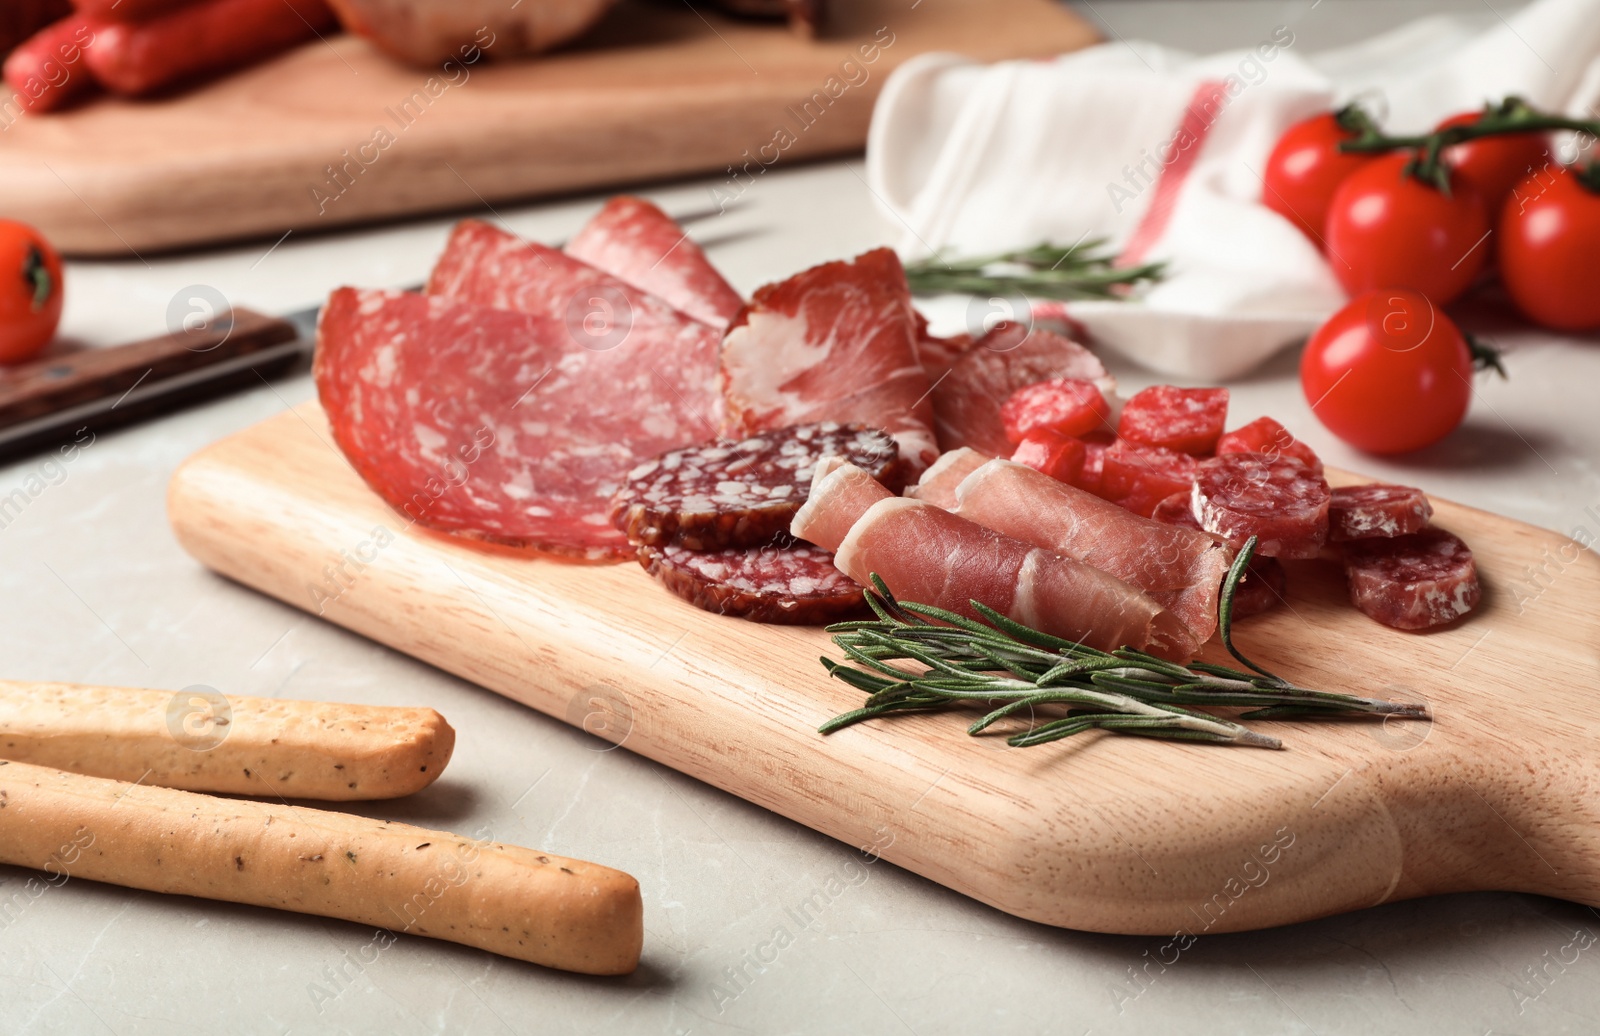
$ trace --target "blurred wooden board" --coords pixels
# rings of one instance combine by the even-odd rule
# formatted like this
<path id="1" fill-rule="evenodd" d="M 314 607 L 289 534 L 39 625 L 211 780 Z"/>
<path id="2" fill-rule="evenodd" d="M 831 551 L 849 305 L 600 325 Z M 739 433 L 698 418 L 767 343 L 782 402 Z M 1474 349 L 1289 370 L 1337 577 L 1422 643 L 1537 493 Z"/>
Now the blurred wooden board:
<path id="1" fill-rule="evenodd" d="M 301 230 L 319 230 L 391 217 L 468 208 L 545 194 L 742 168 L 855 151 L 863 146 L 874 99 L 891 69 L 922 52 L 949 49 L 987 60 L 1048 55 L 1095 43 L 1094 30 L 1053 0 L 852 0 L 833 5 L 838 15 L 826 38 L 807 42 L 780 25 L 729 19 L 678 4 L 624 0 L 590 36 L 571 49 L 533 59 L 424 70 L 394 63 L 357 38 L 339 35 L 173 98 L 141 102 L 101 99 L 79 110 L 46 117 L 0 116 L 0 215 L 33 222 L 67 254 L 115 256 Z"/>
<path id="2" fill-rule="evenodd" d="M 861 702 L 862 694 L 824 675 L 818 656 L 839 654 L 821 630 L 765 626 L 702 612 L 668 594 L 635 565 L 589 566 L 497 553 L 407 526 L 357 476 L 334 446 L 321 410 L 312 402 L 206 448 L 175 473 L 168 512 L 183 547 L 216 571 L 830 835 L 1003 910 L 1044 923 L 1091 930 L 1169 936 L 1262 928 L 1425 894 L 1490 889 L 1529 891 L 1600 905 L 1600 636 L 1592 614 L 1600 593 L 1600 559 L 1563 536 L 1437 499 L 1435 520 L 1472 544 L 1487 589 L 1483 606 L 1465 622 L 1421 636 L 1384 628 L 1356 612 L 1332 566 L 1295 565 L 1290 606 L 1242 623 L 1237 639 L 1260 662 L 1305 686 L 1430 703 L 1433 721 L 1260 723 L 1287 743 L 1288 751 L 1175 744 L 1094 734 L 1028 750 L 1006 748 L 1003 736 L 967 737 L 963 716 L 921 715 L 859 725 L 824 739 L 816 726 Z"/>

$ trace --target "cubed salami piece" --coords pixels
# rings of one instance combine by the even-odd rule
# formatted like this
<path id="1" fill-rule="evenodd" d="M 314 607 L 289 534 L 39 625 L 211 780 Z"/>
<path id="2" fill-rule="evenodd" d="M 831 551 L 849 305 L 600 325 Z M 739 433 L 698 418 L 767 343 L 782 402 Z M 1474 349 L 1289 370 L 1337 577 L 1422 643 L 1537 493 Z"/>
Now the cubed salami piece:
<path id="1" fill-rule="evenodd" d="M 1061 481 L 1071 483 L 1080 477 L 1086 455 L 1086 448 L 1083 441 L 1045 428 L 1031 432 L 1022 439 L 1010 459 L 1039 471 Z"/>
<path id="2" fill-rule="evenodd" d="M 1426 527 L 1432 515 L 1432 508 L 1425 493 L 1419 489 L 1391 484 L 1373 483 L 1364 485 L 1334 488 L 1332 492 L 1329 513 L 1329 540 L 1337 542 L 1377 538 L 1390 538 L 1419 532 Z"/>
<path id="3" fill-rule="evenodd" d="M 672 450 L 632 468 L 611 504 L 611 521 L 635 544 L 655 546 L 674 543 L 696 550 L 764 545 L 785 533 L 808 493 L 817 463 L 826 456 L 841 456 L 896 491 L 904 485 L 905 467 L 896 442 L 884 431 L 833 422 L 819 422 Z"/>
<path id="4" fill-rule="evenodd" d="M 1257 553 L 1265 557 L 1310 558 L 1318 556 L 1327 537 L 1330 490 L 1326 480 L 1296 459 L 1257 453 L 1234 453 L 1199 462 L 1193 487 L 1194 511 L 1204 530 L 1220 535 L 1237 549 L 1252 536 L 1258 537 Z"/>
<path id="5" fill-rule="evenodd" d="M 1228 390 L 1223 388 L 1182 388 L 1160 384 L 1138 392 L 1124 406 L 1117 428 L 1119 437 L 1134 443 L 1195 455 L 1209 454 L 1214 451 L 1225 426 L 1229 400 Z"/>
<path id="6" fill-rule="evenodd" d="M 1215 451 L 1218 455 L 1232 453 L 1260 453 L 1285 456 L 1300 460 L 1319 474 L 1324 470 L 1320 459 L 1310 447 L 1296 439 L 1282 424 L 1270 417 L 1263 417 L 1224 434 L 1219 440 Z"/>
<path id="7" fill-rule="evenodd" d="M 1157 447 L 1143 446 L 1119 439 L 1106 450 L 1104 456 L 1101 495 L 1144 517 L 1149 517 L 1158 504 L 1175 493 L 1186 491 L 1193 485 L 1197 463 L 1190 455 Z"/>
<path id="8" fill-rule="evenodd" d="M 1007 437 L 1013 443 L 1019 443 L 1033 431 L 1047 430 L 1066 436 L 1079 436 L 1098 430 L 1109 429 L 1110 407 L 1099 387 L 1089 380 L 1075 378 L 1058 378 L 1025 386 L 1012 394 L 1001 408 L 1001 417 Z"/>
<path id="9" fill-rule="evenodd" d="M 1076 479 L 1068 480 L 1072 485 L 1098 496 L 1104 497 L 1104 481 L 1105 455 L 1111 443 L 1092 438 L 1084 438 L 1085 456 L 1081 471 Z"/>
<path id="10" fill-rule="evenodd" d="M 1344 548 L 1344 565 L 1352 602 L 1365 614 L 1383 624 L 1403 630 L 1420 630 L 1447 624 L 1471 611 L 1481 601 L 1481 588 L 1471 550 L 1462 540 L 1447 531 L 1430 527 L 1421 532 L 1398 537 L 1350 542 Z"/>
<path id="11" fill-rule="evenodd" d="M 639 547 L 639 562 L 674 594 L 705 610 L 767 623 L 795 625 L 823 625 L 858 614 L 865 604 L 862 588 L 834 565 L 832 553 L 802 542 L 796 545 L 697 551 L 678 545 Z"/>

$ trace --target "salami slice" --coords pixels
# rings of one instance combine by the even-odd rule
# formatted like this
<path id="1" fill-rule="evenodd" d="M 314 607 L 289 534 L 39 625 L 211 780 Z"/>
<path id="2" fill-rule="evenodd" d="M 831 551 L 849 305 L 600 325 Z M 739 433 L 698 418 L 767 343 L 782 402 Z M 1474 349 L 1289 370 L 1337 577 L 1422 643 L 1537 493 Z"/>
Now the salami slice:
<path id="1" fill-rule="evenodd" d="M 1287 586 L 1287 573 L 1282 563 L 1275 558 L 1257 555 L 1252 558 L 1235 591 L 1232 616 L 1235 620 L 1249 617 L 1267 612 L 1283 604 Z"/>
<path id="2" fill-rule="evenodd" d="M 1253 556 L 1235 592 L 1233 618 L 1239 619 L 1267 612 L 1283 602 L 1287 584 L 1287 575 L 1283 566 L 1277 559 L 1258 555 Z M 1176 493 L 1158 504 L 1151 516 L 1154 520 L 1167 524 L 1203 531 L 1193 512 L 1192 492 Z"/>
<path id="3" fill-rule="evenodd" d="M 736 315 L 744 302 L 680 225 L 651 203 L 638 197 L 620 196 L 612 198 L 567 245 L 566 253 L 625 282 L 657 296 L 684 313 L 713 326 L 724 329 Z"/>
<path id="4" fill-rule="evenodd" d="M 1159 384 L 1138 392 L 1124 406 L 1117 428 L 1119 437 L 1134 443 L 1195 455 L 1209 454 L 1214 451 L 1225 427 L 1230 392 L 1223 388 L 1183 388 Z"/>
<path id="5" fill-rule="evenodd" d="M 1471 549 L 1460 539 L 1447 531 L 1430 527 L 1418 533 L 1389 538 L 1359 540 L 1344 547 L 1344 565 L 1352 602 L 1365 614 L 1383 624 L 1403 630 L 1420 630 L 1447 624 L 1471 611 L 1481 601 L 1481 589 Z"/>
<path id="6" fill-rule="evenodd" d="M 1204 530 L 1220 535 L 1237 548 L 1252 536 L 1258 537 L 1257 553 L 1265 557 L 1310 558 L 1318 556 L 1327 537 L 1330 489 L 1326 481 L 1298 460 L 1257 453 L 1224 454 L 1199 463 L 1193 490 L 1194 510 Z"/>
<path id="7" fill-rule="evenodd" d="M 931 396 L 940 446 L 946 451 L 968 446 L 991 456 L 1008 456 L 1012 449 L 1000 413 L 1008 398 L 1021 387 L 1058 378 L 1073 378 L 1093 382 L 1107 399 L 1115 395 L 1116 383 L 1096 356 L 1076 341 L 1042 328 L 1008 322 L 994 326 L 950 366 L 948 375 L 936 382 Z"/>
<path id="8" fill-rule="evenodd" d="M 1329 512 L 1329 540 L 1337 542 L 1377 538 L 1390 538 L 1419 532 L 1426 527 L 1432 515 L 1432 508 L 1425 493 L 1419 489 L 1391 484 L 1373 483 L 1356 486 L 1340 487 L 1332 490 Z"/>
<path id="9" fill-rule="evenodd" d="M 1088 433 L 1110 429 L 1110 407 L 1098 386 L 1087 380 L 1072 378 L 1058 378 L 1020 388 L 1009 397 L 1000 410 L 1002 423 L 1011 442 L 1020 443 L 1024 437 L 1035 431 L 1047 430 L 1068 436 L 1081 436 Z"/>
<path id="10" fill-rule="evenodd" d="M 918 361 L 930 379 L 935 382 L 947 375 L 952 365 L 974 345 L 971 335 L 963 334 L 947 337 L 931 335 L 927 319 L 919 312 L 914 311 L 913 316 L 916 340 L 916 350 Z"/>
<path id="11" fill-rule="evenodd" d="M 1102 468 L 1101 495 L 1144 517 L 1150 517 L 1156 506 L 1173 494 L 1188 490 L 1194 482 L 1196 467 L 1195 459 L 1186 454 L 1157 447 L 1143 446 L 1119 439 L 1105 451 Z"/>
<path id="12" fill-rule="evenodd" d="M 827 420 L 882 426 L 895 438 L 912 473 L 919 473 L 937 457 L 928 377 L 918 360 L 914 312 L 903 269 L 893 250 L 877 248 L 849 262 L 834 262 L 811 268 L 783 282 L 762 287 L 728 330 L 720 356 L 730 435 L 744 435 L 803 422 Z"/>
<path id="13" fill-rule="evenodd" d="M 533 314 L 469 305 L 439 296 L 340 288 L 321 311 L 314 377 L 337 444 L 371 487 L 409 519 L 447 532 L 568 555 L 598 559 L 628 557 L 634 551 L 609 521 L 609 500 L 636 461 L 699 435 L 701 418 L 680 387 L 658 376 L 643 338 L 609 350 L 593 351 L 575 342 L 564 322 Z M 701 372 L 710 377 L 709 357 Z"/>
<path id="14" fill-rule="evenodd" d="M 1047 428 L 1040 428 L 1024 436 L 1011 456 L 1012 461 L 1025 465 L 1060 481 L 1070 483 L 1080 482 L 1087 452 L 1082 440 L 1064 435 Z"/>
<path id="15" fill-rule="evenodd" d="M 675 543 L 696 550 L 763 545 L 784 533 L 807 496 L 819 460 L 838 455 L 898 491 L 904 484 L 904 468 L 895 441 L 884 432 L 853 425 L 825 422 L 786 428 L 738 440 L 724 439 L 669 451 L 632 469 L 612 502 L 612 521 L 633 543 L 654 546 Z"/>
<path id="16" fill-rule="evenodd" d="M 819 625 L 851 617 L 864 608 L 863 589 L 834 565 L 832 553 L 804 543 L 794 545 L 697 551 L 678 545 L 659 547 L 641 546 L 638 554 L 641 564 L 673 593 L 703 610 L 774 624 Z"/>
<path id="17" fill-rule="evenodd" d="M 1281 455 L 1301 460 L 1320 475 L 1324 469 L 1321 460 L 1310 447 L 1296 439 L 1281 423 L 1270 417 L 1263 417 L 1222 435 L 1216 446 L 1216 454 L 1255 452 L 1276 456 Z"/>

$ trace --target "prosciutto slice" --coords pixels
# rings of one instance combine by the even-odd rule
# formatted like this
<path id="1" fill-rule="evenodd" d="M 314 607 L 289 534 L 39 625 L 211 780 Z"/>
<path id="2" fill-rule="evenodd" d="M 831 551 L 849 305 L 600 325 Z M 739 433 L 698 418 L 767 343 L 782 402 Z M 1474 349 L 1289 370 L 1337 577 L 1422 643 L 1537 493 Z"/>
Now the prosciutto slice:
<path id="1" fill-rule="evenodd" d="M 743 301 L 682 227 L 652 203 L 636 197 L 620 196 L 611 199 L 567 245 L 567 254 L 654 295 L 692 317 L 717 328 L 725 328 L 743 307 Z"/>
<path id="2" fill-rule="evenodd" d="M 1073 378 L 1093 382 L 1109 400 L 1115 396 L 1116 382 L 1093 352 L 1071 339 L 1037 326 L 1029 328 L 1016 322 L 997 325 L 951 363 L 947 375 L 938 381 L 931 395 L 939 444 L 945 451 L 969 447 L 992 456 L 1008 456 L 1013 449 L 1001 418 L 1001 408 L 1015 391 L 1029 385 L 1060 378 Z"/>
<path id="3" fill-rule="evenodd" d="M 969 448 L 961 448 L 944 453 L 923 474 L 919 481 L 905 490 L 906 496 L 927 501 L 948 510 L 953 510 L 956 505 L 956 488 L 972 473 L 993 458 Z"/>
<path id="4" fill-rule="evenodd" d="M 426 292 L 481 306 L 530 313 L 558 323 L 565 344 L 595 356 L 595 364 L 626 375 L 574 386 L 573 419 L 581 425 L 593 416 L 623 435 L 615 444 L 642 460 L 670 448 L 714 438 L 722 419 L 721 398 L 715 385 L 720 334 L 715 328 L 683 314 L 659 298 L 560 251 L 518 237 L 478 220 L 458 222 L 426 285 Z M 675 401 L 670 409 L 658 404 L 667 396 Z"/>
<path id="5" fill-rule="evenodd" d="M 895 438 L 913 474 L 922 472 L 936 457 L 930 380 L 918 360 L 916 324 L 903 269 L 893 251 L 878 248 L 850 262 L 831 262 L 805 271 L 783 282 L 762 287 L 730 327 L 722 348 L 723 385 L 731 434 L 748 434 L 798 423 L 827 420 L 881 427 Z"/>
<path id="6" fill-rule="evenodd" d="M 876 573 L 897 597 L 976 617 L 969 601 L 976 599 L 1007 616 L 1051 634 L 1105 650 L 1127 645 L 1175 660 L 1192 652 L 1192 635 L 1183 622 L 1137 588 L 1088 565 L 987 528 L 924 501 L 894 496 L 849 464 L 841 464 L 817 480 L 791 531 L 826 548 L 840 535 L 834 564 L 864 587 Z"/>
<path id="7" fill-rule="evenodd" d="M 1233 560 L 1233 551 L 1202 531 L 1148 520 L 1107 501 L 1020 464 L 995 459 L 974 470 L 956 488 L 954 513 L 994 530 L 1090 565 L 1148 593 L 1157 603 L 1184 621 L 1196 648 L 1215 633 L 1220 587 Z"/>
<path id="8" fill-rule="evenodd" d="M 447 532 L 594 560 L 632 556 L 626 537 L 609 522 L 609 500 L 637 460 L 694 437 L 704 418 L 685 399 L 685 387 L 659 376 L 650 345 L 641 337 L 600 352 L 577 343 L 563 321 L 542 315 L 480 307 L 443 296 L 343 288 L 334 291 L 322 312 L 313 374 L 337 442 L 358 472 L 383 499 L 413 521 Z"/>

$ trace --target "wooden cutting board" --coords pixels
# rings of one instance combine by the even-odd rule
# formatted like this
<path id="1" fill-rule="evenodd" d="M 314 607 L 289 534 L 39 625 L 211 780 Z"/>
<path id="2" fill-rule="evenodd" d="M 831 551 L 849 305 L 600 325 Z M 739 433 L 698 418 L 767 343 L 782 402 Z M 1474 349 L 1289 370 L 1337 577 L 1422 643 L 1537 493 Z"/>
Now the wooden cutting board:
<path id="1" fill-rule="evenodd" d="M 69 254 L 113 256 L 300 230 L 318 230 L 402 215 L 472 208 L 536 195 L 729 170 L 728 196 L 769 167 L 862 148 L 873 102 L 890 70 L 919 53 L 948 49 L 986 60 L 1040 56 L 1076 49 L 1098 40 L 1093 30 L 1054 0 L 851 0 L 834 4 L 835 22 L 825 38 L 807 42 L 780 25 L 728 19 L 679 3 L 624 0 L 593 33 L 572 49 L 530 60 L 420 70 L 395 63 L 358 38 L 335 36 L 171 99 L 140 102 L 103 99 L 74 112 L 35 118 L 0 110 L 0 215 L 32 222 Z"/>
<path id="2" fill-rule="evenodd" d="M 1106 932 L 1193 935 L 1277 925 L 1419 895 L 1466 890 L 1521 890 L 1600 905 L 1600 628 L 1591 617 L 1600 593 L 1600 561 L 1560 535 L 1441 500 L 1435 520 L 1473 545 L 1487 589 L 1481 610 L 1459 626 L 1423 636 L 1387 630 L 1352 609 L 1336 572 L 1307 562 L 1292 570 L 1291 606 L 1241 624 L 1238 639 L 1248 654 L 1306 687 L 1429 702 L 1433 721 L 1262 722 L 1289 751 L 1174 744 L 1093 734 L 1037 749 L 1010 749 L 1000 737 L 968 737 L 958 715 L 911 716 L 865 724 L 822 738 L 815 727 L 860 702 L 861 694 L 825 676 L 817 657 L 837 653 L 821 630 L 764 626 L 705 613 L 670 596 L 634 565 L 590 566 L 485 552 L 406 525 L 371 493 L 334 447 L 322 411 L 312 402 L 206 448 L 178 470 L 170 486 L 169 514 L 179 540 L 199 561 L 232 578 L 619 744 L 1005 911 L 1048 924 Z"/>

